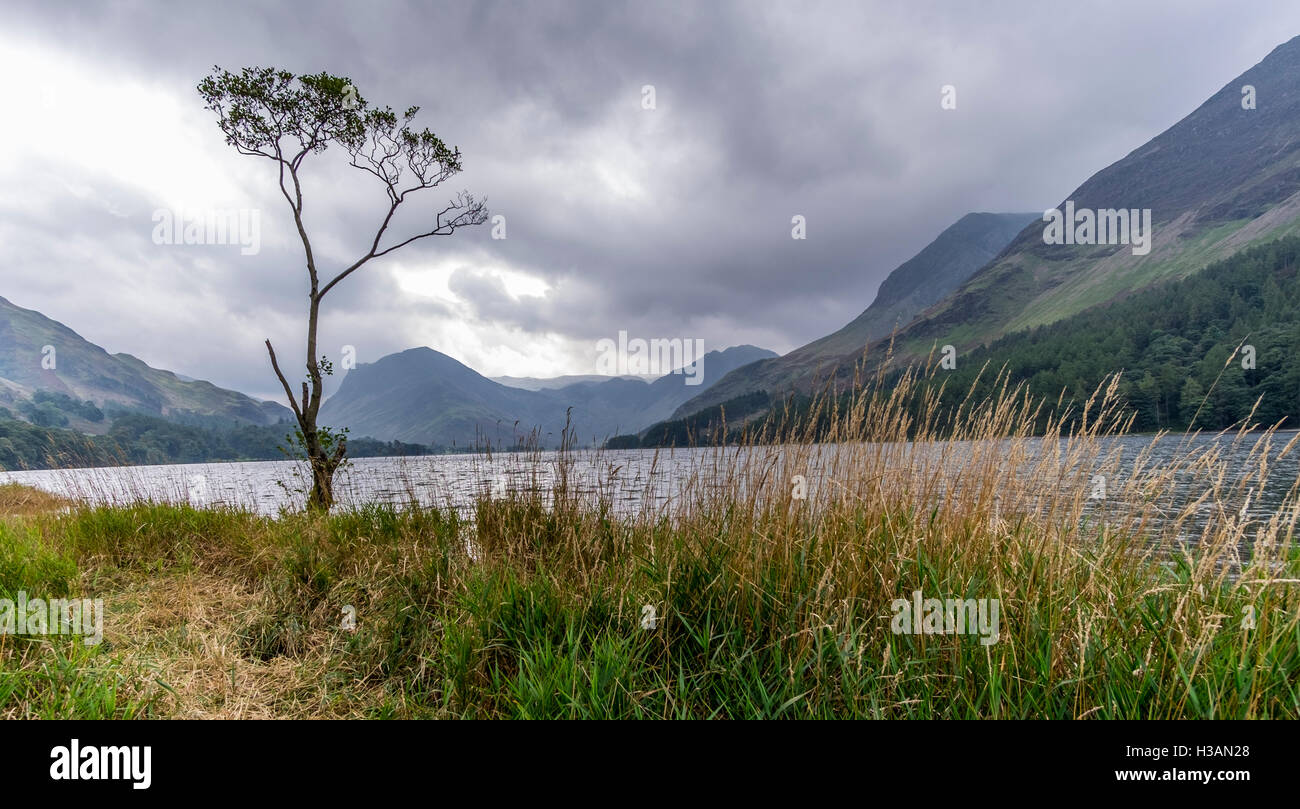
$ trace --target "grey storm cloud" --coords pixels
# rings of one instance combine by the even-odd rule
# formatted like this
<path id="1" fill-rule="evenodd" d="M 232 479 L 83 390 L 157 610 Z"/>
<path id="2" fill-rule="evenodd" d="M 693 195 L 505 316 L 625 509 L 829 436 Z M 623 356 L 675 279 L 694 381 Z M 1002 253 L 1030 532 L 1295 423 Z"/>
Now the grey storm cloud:
<path id="1" fill-rule="evenodd" d="M 587 373 L 594 341 L 618 333 L 703 337 L 709 349 L 747 342 L 784 352 L 837 328 L 867 307 L 885 274 L 969 210 L 1039 210 L 1054 205 L 1088 176 L 1165 129 L 1300 28 L 1300 9 L 1289 1 L 1242 2 L 963 3 L 703 2 L 176 4 L 113 3 L 83 7 L 33 2 L 10 7 L 0 47 L 34 49 L 96 75 L 118 77 L 161 97 L 188 128 L 185 143 L 157 143 L 159 162 L 179 153 L 186 169 L 201 164 L 262 212 L 263 250 L 254 257 L 215 248 L 167 251 L 149 241 L 150 216 L 163 202 L 114 170 L 113 151 L 92 167 L 48 157 L 0 162 L 7 265 L 0 294 L 58 319 L 109 349 L 219 384 L 275 398 L 260 341 L 270 336 L 285 354 L 300 343 L 306 289 L 300 249 L 268 168 L 225 147 L 193 87 L 213 67 L 271 66 L 348 75 L 371 103 L 422 107 L 417 120 L 463 151 L 466 171 L 445 186 L 415 197 L 394 230 L 410 233 L 456 190 L 470 189 L 506 220 L 507 239 L 493 239 L 491 225 L 421 242 L 350 277 L 325 303 L 325 345 L 355 345 L 362 362 L 422 343 L 447 352 L 487 374 Z M 381 190 L 327 152 L 308 163 L 308 221 L 326 266 L 343 267 L 367 247 L 383 203 Z M 154 138 L 125 100 L 107 120 L 84 121 L 84 137 L 129 145 Z M 41 140 L 43 119 L 9 107 L 7 149 Z M 957 87 L 957 110 L 940 109 L 940 86 Z M 807 240 L 789 238 L 794 215 L 807 218 Z M 654 86 L 655 109 L 642 109 L 644 85 Z"/>

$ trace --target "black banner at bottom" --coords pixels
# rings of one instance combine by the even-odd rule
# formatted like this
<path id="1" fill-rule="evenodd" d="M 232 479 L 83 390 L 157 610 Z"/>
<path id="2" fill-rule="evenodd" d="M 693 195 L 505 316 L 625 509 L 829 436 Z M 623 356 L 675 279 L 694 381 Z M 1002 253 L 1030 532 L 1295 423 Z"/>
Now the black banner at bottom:
<path id="1" fill-rule="evenodd" d="M 0 758 L 5 764 L 6 786 L 53 796 L 111 794 L 129 800 L 159 797 L 238 798 L 380 796 L 410 790 L 413 784 L 490 788 L 495 801 L 513 792 L 523 796 L 608 789 L 650 798 L 656 785 L 734 798 L 746 792 L 772 798 L 777 790 L 834 794 L 845 787 L 870 790 L 882 783 L 921 789 L 925 798 L 990 791 L 1010 797 L 1044 788 L 1076 795 L 1207 789 L 1225 795 L 1260 787 L 1274 790 L 1296 783 L 1295 744 L 1285 724 L 1232 722 L 1033 723 L 1029 722 L 805 723 L 682 723 L 286 722 L 53 722 L 5 723 Z"/>

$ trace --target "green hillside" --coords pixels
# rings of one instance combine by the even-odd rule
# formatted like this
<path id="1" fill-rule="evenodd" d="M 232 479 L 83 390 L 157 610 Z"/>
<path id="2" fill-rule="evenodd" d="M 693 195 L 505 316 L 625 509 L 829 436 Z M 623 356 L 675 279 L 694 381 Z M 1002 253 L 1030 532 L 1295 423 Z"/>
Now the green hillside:
<path id="1" fill-rule="evenodd" d="M 1108 374 L 1122 372 L 1120 393 L 1136 414 L 1135 430 L 1228 428 L 1247 416 L 1257 399 L 1261 400 L 1254 419 L 1268 425 L 1285 419 L 1285 426 L 1300 427 L 1300 366 L 1293 361 L 1300 353 L 1300 237 L 1293 236 L 1244 251 L 1183 280 L 1171 282 L 1140 292 L 1112 305 L 1097 307 L 1045 326 L 1008 335 L 959 359 L 955 370 L 944 372 L 952 396 L 967 389 L 986 364 L 985 377 L 1005 366 L 1013 382 L 1027 382 L 1033 394 L 1054 399 L 1061 392 L 1081 403 Z"/>
<path id="2" fill-rule="evenodd" d="M 269 425 L 291 417 L 289 410 L 279 404 L 257 400 L 240 393 L 218 387 L 208 382 L 183 380 L 170 371 L 156 369 L 128 354 L 112 354 L 86 340 L 66 326 L 35 311 L 21 308 L 0 297 L 0 404 L 22 413 L 21 403 L 32 400 L 38 392 L 61 395 L 77 402 L 91 402 L 102 411 L 128 411 L 170 418 L 211 416 L 243 423 Z M 88 420 L 74 421 L 70 425 L 85 432 L 102 432 L 104 426 Z"/>

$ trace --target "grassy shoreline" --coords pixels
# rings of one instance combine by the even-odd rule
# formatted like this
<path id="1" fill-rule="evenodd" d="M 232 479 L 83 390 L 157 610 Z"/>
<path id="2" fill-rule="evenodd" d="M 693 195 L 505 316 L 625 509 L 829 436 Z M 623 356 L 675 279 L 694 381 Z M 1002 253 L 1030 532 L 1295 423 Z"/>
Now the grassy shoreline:
<path id="1" fill-rule="evenodd" d="M 857 409 L 837 416 L 841 438 L 863 442 L 829 460 L 825 486 L 800 497 L 798 477 L 809 470 L 817 447 L 753 456 L 688 485 L 680 508 L 615 518 L 608 502 L 567 491 L 561 456 L 557 487 L 480 500 L 470 519 L 437 508 L 374 506 L 324 516 L 289 512 L 273 518 L 237 511 L 151 503 L 112 507 L 43 502 L 22 487 L 0 487 L 0 595 L 102 596 L 106 604 L 105 643 L 89 648 L 75 638 L 0 635 L 0 717 L 675 718 L 1300 718 L 1300 558 L 1294 542 L 1296 489 L 1269 519 L 1250 519 L 1234 505 L 1268 477 L 1268 446 L 1250 470 L 1228 469 L 1213 447 L 1193 449 L 1177 466 L 1204 478 L 1206 491 L 1157 530 L 1151 518 L 1173 466 L 1124 459 L 1125 507 L 1102 524 L 1085 516 L 1089 483 L 1098 470 L 1118 474 L 1120 459 L 1104 455 L 1096 437 L 1118 428 L 1102 394 L 1084 429 L 1036 455 L 1027 450 L 1034 405 L 1012 391 L 972 406 L 938 438 L 925 409 L 892 393 L 864 394 Z M 969 634 L 897 633 L 893 605 L 918 591 L 927 598 L 997 599 L 1002 617 L 996 644 Z M 1208 506 L 1214 512 L 1193 548 L 1172 542 L 1183 517 Z M 930 453 L 872 440 L 918 434 Z M 654 628 L 642 627 L 645 607 L 655 608 Z"/>

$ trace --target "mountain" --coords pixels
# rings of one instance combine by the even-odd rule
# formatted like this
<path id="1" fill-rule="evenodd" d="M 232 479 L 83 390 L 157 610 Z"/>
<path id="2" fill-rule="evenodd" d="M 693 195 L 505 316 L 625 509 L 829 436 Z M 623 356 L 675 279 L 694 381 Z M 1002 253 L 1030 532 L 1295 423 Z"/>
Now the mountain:
<path id="1" fill-rule="evenodd" d="M 424 444 L 470 448 L 485 440 L 495 447 L 511 446 L 536 427 L 544 447 L 556 447 L 568 414 L 579 445 L 600 443 L 610 436 L 639 430 L 666 417 L 690 397 L 735 368 L 776 354 L 753 346 L 739 346 L 704 354 L 700 385 L 686 385 L 694 366 L 665 375 L 651 383 L 618 377 L 572 384 L 558 389 L 528 390 L 504 385 L 483 376 L 450 357 L 427 347 L 411 349 L 354 367 L 344 378 L 337 392 L 323 404 L 319 418 L 324 425 L 349 428 L 352 434 Z"/>
<path id="2" fill-rule="evenodd" d="M 564 423 L 564 412 L 544 393 L 505 386 L 486 378 L 452 358 L 425 346 L 382 357 L 375 362 L 359 364 L 347 373 L 337 391 L 321 405 L 320 423 L 349 428 L 352 433 L 387 439 L 451 446 L 472 447 L 479 439 L 490 441 L 493 446 L 514 445 L 517 434 L 526 434 L 533 426 L 554 436 L 544 444 L 552 447 Z"/>
<path id="3" fill-rule="evenodd" d="M 943 231 L 919 253 L 893 270 L 880 286 L 875 299 L 863 313 L 841 329 L 778 358 L 769 359 L 738 370 L 678 408 L 677 417 L 759 390 L 775 390 L 811 381 L 821 371 L 833 367 L 842 356 L 860 356 L 867 343 L 885 338 L 949 293 L 998 254 L 1030 222 L 1041 215 L 1028 213 L 969 213 Z"/>
<path id="4" fill-rule="evenodd" d="M 1190 114 L 1119 161 L 1098 172 L 1061 201 L 1059 211 L 1070 201 L 1075 209 L 1150 209 L 1154 236 L 1146 255 L 1126 244 L 1096 245 L 1045 244 L 1043 220 L 1027 226 L 999 257 L 973 275 L 953 293 L 902 332 L 897 347 L 904 356 L 923 356 L 936 343 L 952 344 L 960 354 L 1003 335 L 1060 320 L 1091 307 L 1109 303 L 1162 282 L 1183 278 L 1248 246 L 1300 232 L 1300 139 L 1294 134 L 1300 125 L 1300 36 L 1274 49 L 1263 61 L 1231 81 Z M 1255 88 L 1256 109 L 1243 109 L 1243 86 Z"/>
<path id="5" fill-rule="evenodd" d="M 1122 159 L 1096 173 L 1061 202 L 1056 209 L 1149 211 L 1152 234 L 1147 251 L 1134 244 L 1048 244 L 1046 218 L 1029 224 L 999 254 L 898 332 L 893 354 L 902 362 L 923 358 L 937 346 L 951 345 L 960 356 L 1008 335 L 1061 320 L 1093 308 L 1111 305 L 1133 294 L 1185 278 L 1248 247 L 1300 233 L 1300 93 L 1300 40 L 1298 36 L 1272 50 L 1261 62 L 1227 84 L 1194 111 Z M 813 377 L 805 365 L 767 363 L 735 374 L 679 409 L 679 417 L 755 390 L 778 391 L 806 388 Z M 821 358 L 819 377 L 848 381 L 865 348 L 859 347 L 836 358 Z M 1255 108 L 1248 110 L 1243 89 L 1254 88 Z M 871 348 L 873 356 L 883 355 L 883 339 Z"/>
<path id="6" fill-rule="evenodd" d="M 188 381 L 169 371 L 156 369 L 129 354 L 111 354 L 86 340 L 66 326 L 35 311 L 21 308 L 0 296 L 0 405 L 24 412 L 39 398 L 44 405 L 90 402 L 106 411 L 121 410 L 170 418 L 203 417 L 256 425 L 271 425 L 291 416 L 290 410 L 278 404 L 258 400 L 204 381 Z M 72 412 L 72 425 L 88 432 L 102 432 L 102 412 L 97 420 L 91 407 L 83 414 Z"/>
<path id="7" fill-rule="evenodd" d="M 843 328 L 786 355 L 791 358 L 834 357 L 859 351 L 869 343 L 886 338 L 898 328 L 904 327 L 918 314 L 941 300 L 995 256 L 1032 221 L 1040 219 L 1039 213 L 969 213 L 946 229 L 916 255 L 891 272 L 880 286 L 875 299 L 865 311 Z"/>

